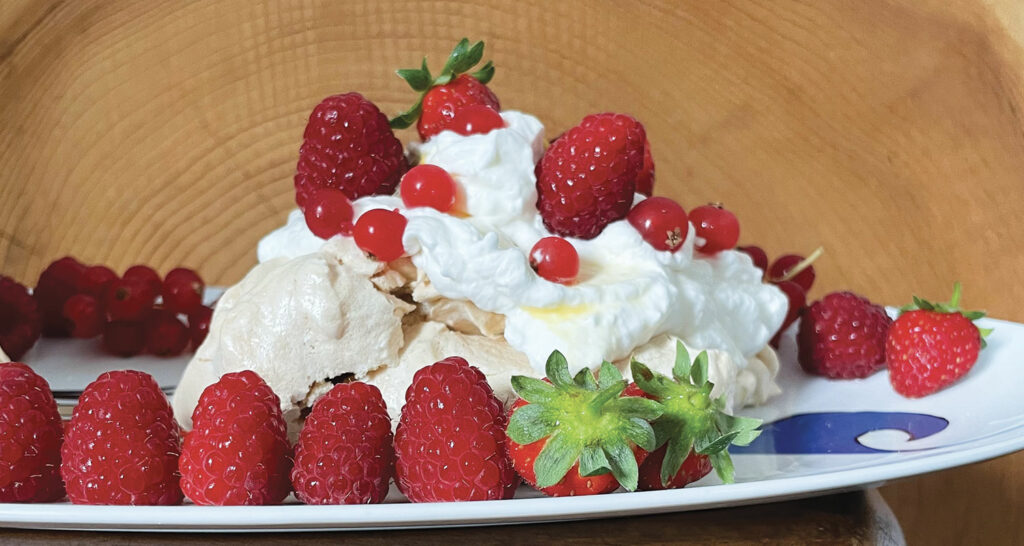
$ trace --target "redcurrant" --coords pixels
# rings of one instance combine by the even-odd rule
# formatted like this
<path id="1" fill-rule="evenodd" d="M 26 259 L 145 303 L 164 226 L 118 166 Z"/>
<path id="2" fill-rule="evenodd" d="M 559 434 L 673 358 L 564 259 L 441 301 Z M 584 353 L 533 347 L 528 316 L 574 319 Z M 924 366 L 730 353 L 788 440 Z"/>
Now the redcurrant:
<path id="1" fill-rule="evenodd" d="M 578 253 L 572 244 L 564 238 L 553 236 L 540 239 L 532 248 L 529 255 L 529 262 L 532 268 L 544 279 L 563 284 L 571 284 L 577 277 L 580 265 Z"/>
<path id="2" fill-rule="evenodd" d="M 689 225 L 686 212 L 678 203 L 671 199 L 664 197 L 649 197 L 638 204 L 627 214 L 627 220 L 642 236 L 651 246 L 658 250 L 674 252 L 681 247 L 687 236 Z"/>
<path id="3" fill-rule="evenodd" d="M 396 210 L 375 209 L 366 212 L 357 220 L 353 232 L 355 242 L 359 248 L 381 261 L 389 262 L 402 256 L 405 252 L 402 240 L 407 222 L 407 219 Z"/>
<path id="4" fill-rule="evenodd" d="M 123 273 L 123 278 L 127 279 L 131 278 L 141 280 L 145 282 L 152 288 L 154 292 L 159 293 L 162 289 L 162 280 L 158 272 L 148 266 L 139 264 L 130 267 Z"/>
<path id="5" fill-rule="evenodd" d="M 105 321 L 100 303 L 94 296 L 86 294 L 76 294 L 66 301 L 63 308 L 64 317 L 71 321 L 72 325 L 71 336 L 84 339 L 96 337 L 102 332 Z"/>
<path id="6" fill-rule="evenodd" d="M 77 285 L 78 293 L 87 294 L 96 298 L 103 298 L 107 288 L 112 282 L 118 278 L 116 273 L 109 268 L 101 265 L 86 266 L 78 280 Z"/>
<path id="7" fill-rule="evenodd" d="M 213 310 L 209 307 L 204 305 L 200 307 L 192 313 L 188 315 L 189 331 L 193 349 L 197 349 L 203 342 L 207 336 L 212 318 Z"/>
<path id="8" fill-rule="evenodd" d="M 128 357 L 140 354 L 145 346 L 145 328 L 143 322 L 117 321 L 106 323 L 103 333 L 103 346 L 108 353 L 118 356 Z"/>
<path id="9" fill-rule="evenodd" d="M 791 254 L 786 254 L 776 259 L 768 270 L 768 278 L 774 282 L 776 282 L 786 277 L 795 266 L 804 260 L 802 256 Z M 808 265 L 790 278 L 788 280 L 797 283 L 805 292 L 809 291 L 816 277 L 816 275 L 813 265 Z"/>
<path id="10" fill-rule="evenodd" d="M 163 302 L 165 308 L 174 313 L 188 314 L 202 305 L 202 297 L 205 286 L 202 280 L 195 271 L 185 268 L 176 268 L 167 274 L 164 280 L 162 288 Z"/>
<path id="11" fill-rule="evenodd" d="M 435 165 L 421 164 L 409 170 L 401 179 L 400 192 L 404 204 L 409 208 L 418 207 L 430 207 L 442 212 L 447 212 L 455 205 L 457 190 L 455 182 L 448 172 L 442 168 Z"/>
<path id="12" fill-rule="evenodd" d="M 734 248 L 739 238 L 740 228 L 738 221 L 734 214 L 717 204 L 710 204 L 695 208 L 690 213 L 690 219 L 694 225 L 697 236 L 704 239 L 703 244 L 698 244 L 696 249 L 707 254 L 712 254 L 722 250 Z"/>
<path id="13" fill-rule="evenodd" d="M 751 257 L 754 266 L 763 271 L 763 273 L 767 271 L 768 267 L 768 258 L 766 252 L 761 247 L 754 245 L 745 246 L 737 247 L 737 250 L 746 253 Z"/>
<path id="14" fill-rule="evenodd" d="M 504 121 L 499 113 L 493 109 L 487 106 L 477 104 L 475 105 L 468 105 L 461 108 L 456 112 L 449 126 L 450 129 L 461 135 L 467 136 L 477 134 L 485 134 L 495 129 L 501 128 L 505 126 Z"/>
<path id="15" fill-rule="evenodd" d="M 786 316 L 782 324 L 771 341 L 772 345 L 777 348 L 781 334 L 792 324 L 798 319 L 803 310 L 806 305 L 806 293 L 801 286 L 794 282 L 790 281 L 782 281 L 775 285 L 783 292 L 787 299 L 788 304 Z"/>
<path id="16" fill-rule="evenodd" d="M 165 310 L 158 310 L 147 319 L 145 325 L 145 339 L 146 349 L 153 354 L 166 357 L 180 355 L 190 341 L 189 329 L 179 320 L 175 314 Z"/>
<path id="17" fill-rule="evenodd" d="M 326 239 L 339 234 L 347 235 L 351 232 L 352 226 L 353 211 L 351 203 L 347 196 L 341 191 L 333 188 L 318 188 L 311 193 L 304 203 L 304 215 L 306 223 L 312 233 L 321 238 Z"/>
<path id="18" fill-rule="evenodd" d="M 138 279 L 119 279 L 111 283 L 104 298 L 105 307 L 108 318 L 112 321 L 141 321 L 152 311 L 157 295 L 146 282 Z"/>

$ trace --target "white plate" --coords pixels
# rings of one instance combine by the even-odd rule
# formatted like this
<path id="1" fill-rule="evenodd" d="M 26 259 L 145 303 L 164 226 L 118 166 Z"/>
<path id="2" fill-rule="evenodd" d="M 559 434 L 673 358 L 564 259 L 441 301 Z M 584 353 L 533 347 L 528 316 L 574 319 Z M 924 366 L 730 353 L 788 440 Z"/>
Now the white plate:
<path id="1" fill-rule="evenodd" d="M 879 485 L 886 481 L 984 460 L 1024 449 L 1024 401 L 1020 365 L 1024 357 L 1024 325 L 985 318 L 979 324 L 996 329 L 974 370 L 956 385 L 924 399 L 910 400 L 893 393 L 885 371 L 864 380 L 832 381 L 806 376 L 796 365 L 791 331 L 779 354 L 784 366 L 779 379 L 784 394 L 762 407 L 742 412 L 767 420 L 766 433 L 748 449 L 734 450 L 737 484 L 723 485 L 712 475 L 684 489 L 568 498 L 546 498 L 523 486 L 513 500 L 435 504 L 409 504 L 393 491 L 386 504 L 354 506 L 306 506 L 295 504 L 266 507 L 131 507 L 75 506 L 65 503 L 38 505 L 0 504 L 0 526 L 29 528 L 146 531 L 290 531 L 400 528 L 520 523 L 621 516 L 761 503 Z M 80 342 L 65 342 L 49 348 L 47 341 L 26 359 L 60 390 L 79 390 L 97 374 L 104 360 L 98 356 L 87 358 L 88 366 L 81 364 Z M 113 368 L 133 367 L 154 373 L 164 387 L 171 385 L 185 360 L 139 359 L 104 361 Z"/>

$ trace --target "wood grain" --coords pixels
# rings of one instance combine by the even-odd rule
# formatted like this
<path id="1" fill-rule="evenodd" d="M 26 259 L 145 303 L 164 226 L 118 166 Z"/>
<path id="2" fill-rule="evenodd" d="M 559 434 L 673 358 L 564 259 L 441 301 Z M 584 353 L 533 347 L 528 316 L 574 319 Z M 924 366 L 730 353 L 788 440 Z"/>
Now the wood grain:
<path id="1" fill-rule="evenodd" d="M 67 253 L 122 269 L 135 262 L 196 267 L 213 283 L 234 283 L 255 261 L 255 242 L 282 221 L 292 205 L 291 180 L 305 116 L 322 96 L 357 89 L 392 113 L 414 100 L 392 69 L 416 64 L 424 53 L 437 65 L 461 35 L 484 39 L 499 71 L 492 85 L 505 107 L 535 112 L 555 135 L 590 111 L 631 111 L 648 127 L 657 165 L 657 190 L 690 206 L 721 200 L 741 216 L 744 242 L 762 244 L 771 254 L 825 247 L 816 294 L 846 287 L 887 303 L 905 302 L 911 293 L 941 297 L 956 278 L 966 283 L 966 302 L 1000 317 L 1021 320 L 1024 229 L 1024 84 L 1024 20 L 1016 0 L 863 0 L 627 2 L 374 1 L 326 2 L 150 2 L 21 0 L 0 2 L 0 270 L 29 283 L 54 258 Z M 912 542 L 1024 542 L 1024 523 L 1014 521 L 1024 502 L 1024 454 L 896 484 L 885 491 Z"/>

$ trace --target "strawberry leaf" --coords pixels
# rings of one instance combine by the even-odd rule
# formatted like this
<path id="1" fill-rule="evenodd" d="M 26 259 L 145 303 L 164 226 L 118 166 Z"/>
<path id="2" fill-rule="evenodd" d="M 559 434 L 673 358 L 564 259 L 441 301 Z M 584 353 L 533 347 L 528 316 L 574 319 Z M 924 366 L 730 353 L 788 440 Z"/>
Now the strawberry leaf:
<path id="1" fill-rule="evenodd" d="M 609 443 L 604 449 L 613 475 L 623 488 L 629 491 L 633 491 L 637 488 L 638 482 L 638 467 L 636 459 L 631 449 L 622 441 Z"/>
<path id="2" fill-rule="evenodd" d="M 574 384 L 573 379 L 570 375 L 567 361 L 561 352 L 554 350 L 547 360 L 545 370 L 546 376 L 556 387 L 563 388 Z"/>
<path id="3" fill-rule="evenodd" d="M 674 392 L 671 381 L 660 374 L 655 374 L 645 365 L 635 360 L 631 362 L 631 370 L 634 381 L 641 390 L 645 393 L 660 399 L 672 395 Z"/>
<path id="4" fill-rule="evenodd" d="M 469 39 L 464 37 L 457 44 L 453 49 L 442 70 L 440 77 L 448 76 L 450 78 L 455 73 L 454 66 L 464 58 L 468 52 L 469 48 Z"/>
<path id="5" fill-rule="evenodd" d="M 708 356 L 706 351 L 701 351 L 696 358 L 691 369 L 690 379 L 694 386 L 702 386 L 708 382 Z"/>
<path id="6" fill-rule="evenodd" d="M 417 102 L 413 107 L 390 120 L 390 126 L 394 129 L 405 129 L 412 125 L 419 117 L 421 113 L 422 106 L 422 102 Z"/>
<path id="7" fill-rule="evenodd" d="M 676 347 L 676 356 L 673 371 L 673 375 L 676 381 L 687 381 L 690 375 L 691 369 L 691 359 L 687 350 L 682 341 L 677 340 Z"/>
<path id="8" fill-rule="evenodd" d="M 607 473 L 611 470 L 609 462 L 605 454 L 603 449 L 597 446 L 586 446 L 581 453 L 580 458 L 579 473 L 581 477 L 588 477 Z"/>
<path id="9" fill-rule="evenodd" d="M 583 368 L 574 376 L 573 381 L 576 385 L 587 390 L 592 390 L 590 391 L 598 390 L 598 385 L 595 381 L 593 374 L 589 368 Z"/>
<path id="10" fill-rule="evenodd" d="M 534 465 L 538 487 L 542 488 L 557 484 L 565 475 L 581 455 L 583 448 L 582 443 L 576 438 L 571 435 L 556 431 L 550 437 L 538 455 Z"/>
<path id="11" fill-rule="evenodd" d="M 481 83 L 486 85 L 493 77 L 495 73 L 495 68 L 492 61 L 488 61 L 481 69 L 471 74 L 472 77 L 476 79 Z"/>
<path id="12" fill-rule="evenodd" d="M 716 438 L 710 434 L 699 438 L 695 441 L 694 448 L 699 454 L 708 455 L 726 450 L 726 449 L 740 433 L 740 431 L 731 431 Z"/>
<path id="13" fill-rule="evenodd" d="M 655 448 L 655 434 L 651 426 L 648 421 L 640 418 L 632 418 L 625 424 L 625 436 L 631 440 L 634 444 L 647 451 L 653 451 Z"/>
<path id="14" fill-rule="evenodd" d="M 622 375 L 616 367 L 608 361 L 604 361 L 599 369 L 598 378 L 598 384 L 599 388 L 606 388 L 616 382 L 623 380 Z"/>
<path id="15" fill-rule="evenodd" d="M 652 421 L 661 416 L 664 411 L 663 406 L 656 401 L 641 397 L 633 396 L 625 396 L 627 397 L 615 398 L 610 404 L 613 410 L 629 418 L 636 418 L 648 421 Z M 624 380 L 619 384 L 625 384 Z M 620 389 L 617 393 L 621 393 Z"/>
<path id="16" fill-rule="evenodd" d="M 723 483 L 734 483 L 734 466 L 730 456 L 726 450 L 709 455 L 709 458 L 716 473 Z"/>
<path id="17" fill-rule="evenodd" d="M 522 398 L 528 402 L 533 403 L 538 403 L 550 401 L 557 396 L 556 388 L 552 384 L 533 378 L 525 376 L 512 376 L 510 382 L 515 392 Z"/>
<path id="18" fill-rule="evenodd" d="M 404 80 L 405 80 L 414 91 L 423 92 L 429 89 L 432 83 L 429 71 L 425 71 L 421 69 L 400 69 L 395 72 Z"/>
<path id="19" fill-rule="evenodd" d="M 509 420 L 506 433 L 515 442 L 523 445 L 530 444 L 550 435 L 555 429 L 556 425 L 544 407 L 538 404 L 529 404 L 516 409 Z"/>
<path id="20" fill-rule="evenodd" d="M 667 444 L 665 456 L 660 471 L 660 475 L 663 485 L 667 485 L 670 480 L 676 475 L 686 458 L 690 453 L 693 447 L 693 436 L 683 430 L 670 441 Z"/>

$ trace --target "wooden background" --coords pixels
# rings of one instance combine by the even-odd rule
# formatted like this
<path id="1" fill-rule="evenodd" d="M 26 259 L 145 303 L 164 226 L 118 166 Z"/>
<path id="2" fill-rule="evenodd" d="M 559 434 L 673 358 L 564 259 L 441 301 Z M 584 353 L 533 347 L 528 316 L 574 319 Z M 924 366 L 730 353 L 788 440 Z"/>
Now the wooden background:
<path id="1" fill-rule="evenodd" d="M 292 204 L 291 178 L 307 113 L 325 95 L 357 89 L 392 114 L 415 99 L 392 70 L 417 64 L 425 53 L 437 68 L 458 37 L 484 39 L 499 70 L 492 86 L 506 108 L 534 112 L 555 135 L 592 111 L 632 112 L 647 126 L 657 165 L 656 192 L 678 198 L 687 208 L 717 199 L 739 213 L 745 242 L 761 244 L 772 254 L 826 247 L 815 295 L 848 288 L 887 304 L 907 301 L 912 292 L 941 298 L 956 278 L 965 282 L 966 304 L 987 309 L 996 317 L 1023 320 L 1024 214 L 1024 71 L 1024 11 L 1017 0 L 865 0 L 626 2 L 389 1 L 307 2 L 156 2 L 3 0 L 0 14 L 0 271 L 29 283 L 51 259 L 68 254 L 121 269 L 135 262 L 196 267 L 212 283 L 233 283 L 255 263 L 255 241 L 283 221 Z M 883 489 L 912 543 L 1024 542 L 1024 453 L 898 483 Z"/>

